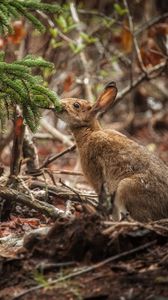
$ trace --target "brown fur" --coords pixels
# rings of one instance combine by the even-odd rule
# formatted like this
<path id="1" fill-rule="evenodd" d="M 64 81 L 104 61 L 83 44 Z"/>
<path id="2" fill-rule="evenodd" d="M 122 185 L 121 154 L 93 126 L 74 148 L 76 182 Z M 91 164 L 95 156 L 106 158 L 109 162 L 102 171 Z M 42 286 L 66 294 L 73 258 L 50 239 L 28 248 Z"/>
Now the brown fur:
<path id="1" fill-rule="evenodd" d="M 151 220 L 155 220 L 168 217 L 168 169 L 164 163 L 147 151 L 146 148 L 129 139 L 125 136 L 115 131 L 103 130 L 96 118 L 97 112 L 106 110 L 114 100 L 117 92 L 114 82 L 107 87 L 94 106 L 91 107 L 90 103 L 85 100 L 71 98 L 62 100 L 62 112 L 57 115 L 68 123 L 75 138 L 79 153 L 83 171 L 88 181 L 99 195 L 105 182 L 110 195 L 115 194 L 113 213 L 114 220 L 121 220 L 121 214 L 129 212 L 131 217 L 139 221 L 145 222 Z M 81 106 L 78 108 L 74 108 L 73 104 L 77 102 Z"/>

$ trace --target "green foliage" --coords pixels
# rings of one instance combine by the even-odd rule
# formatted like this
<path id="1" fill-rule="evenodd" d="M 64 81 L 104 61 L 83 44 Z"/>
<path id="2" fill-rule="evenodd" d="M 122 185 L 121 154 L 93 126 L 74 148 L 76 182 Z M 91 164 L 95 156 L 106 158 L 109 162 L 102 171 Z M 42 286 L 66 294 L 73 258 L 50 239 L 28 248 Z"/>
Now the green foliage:
<path id="1" fill-rule="evenodd" d="M 127 13 L 127 9 L 123 8 L 122 6 L 117 3 L 115 3 L 114 6 L 114 8 L 118 15 L 121 16 L 125 15 Z"/>
<path id="2" fill-rule="evenodd" d="M 36 28 L 40 31 L 45 31 L 45 26 L 41 23 L 39 19 L 32 14 L 33 11 L 39 10 L 45 12 L 57 13 L 58 14 L 62 12 L 60 5 L 56 4 L 49 4 L 43 3 L 42 4 L 40 0 L 28 0 L 24 1 L 20 0 L 0 0 L 0 34 L 8 34 L 12 33 L 11 19 L 17 19 L 21 16 L 23 16 L 29 20 L 34 26 Z"/>
<path id="3" fill-rule="evenodd" d="M 49 30 L 52 37 L 55 38 L 58 36 L 58 32 L 57 28 L 50 28 L 50 30 Z"/>
<path id="4" fill-rule="evenodd" d="M 23 116 L 27 124 L 33 132 L 36 128 L 40 117 L 40 108 L 47 108 L 51 105 L 54 106 L 57 111 L 59 111 L 60 107 L 58 96 L 52 91 L 42 85 L 43 81 L 40 76 L 35 76 L 31 75 L 32 68 L 51 68 L 54 66 L 40 57 L 38 58 L 29 55 L 22 59 L 9 64 L 4 61 L 4 54 L 0 52 L 0 116 L 1 126 L 3 129 L 5 118 L 11 116 L 17 104 L 23 112 Z"/>
<path id="5" fill-rule="evenodd" d="M 56 28 L 50 28 L 50 32 L 52 37 L 50 42 L 52 47 L 55 49 L 64 45 L 64 41 L 60 41 L 59 37 L 60 37 L 63 32 L 64 38 L 67 35 L 66 43 L 67 42 L 73 54 L 78 54 L 84 50 L 87 45 L 97 43 L 98 39 L 80 30 L 79 34 L 81 38 L 81 42 L 79 44 L 77 40 L 72 40 L 71 35 L 69 38 L 68 35 L 75 29 L 79 30 L 78 29 L 79 24 L 76 23 L 73 19 L 70 12 L 70 4 L 68 3 L 63 5 L 63 13 L 56 18 L 55 19 Z"/>
<path id="6" fill-rule="evenodd" d="M 47 108 L 52 104 L 56 110 L 59 110 L 59 100 L 56 94 L 42 85 L 43 81 L 41 77 L 32 75 L 32 68 L 43 68 L 48 69 L 54 66 L 52 64 L 39 57 L 27 56 L 23 59 L 9 64 L 4 61 L 4 53 L 0 51 L 0 126 L 2 130 L 4 127 L 6 118 L 12 116 L 17 104 L 21 108 L 25 121 L 32 131 L 36 130 L 40 116 L 40 108 Z M 37 10 L 47 12 L 55 13 L 59 14 L 62 10 L 58 4 L 49 4 L 43 3 L 39 0 L 0 0 L 0 35 L 12 34 L 12 20 L 17 19 L 21 16 L 23 16 L 27 19 L 40 31 L 44 31 L 45 29 L 44 25 L 40 22 L 38 18 L 31 13 Z"/>
<path id="7" fill-rule="evenodd" d="M 57 272 L 58 280 L 57 278 L 58 282 L 54 285 L 50 285 L 50 281 L 46 278 L 42 271 L 35 270 L 32 275 L 33 275 L 33 279 L 35 280 L 38 285 L 42 285 L 44 288 L 53 289 L 51 288 L 63 290 L 66 292 L 64 293 L 72 294 L 72 298 L 78 300 L 82 300 L 83 298 L 80 292 L 80 288 L 79 288 L 77 283 L 75 283 L 71 280 L 69 280 L 65 279 L 66 275 L 65 275 L 63 270 L 61 270 L 58 274 Z"/>
<path id="8" fill-rule="evenodd" d="M 87 44 L 91 44 L 97 42 L 98 39 L 83 32 L 81 32 L 80 35 L 85 42 Z"/>
<path id="9" fill-rule="evenodd" d="M 101 24 L 103 25 L 101 26 L 104 26 L 109 29 L 112 28 L 113 25 L 115 24 L 116 20 L 112 18 L 111 19 L 107 18 L 104 17 Z"/>
<path id="10" fill-rule="evenodd" d="M 64 7 L 64 14 L 59 15 L 55 20 L 56 23 L 60 29 L 63 33 L 68 33 L 72 31 L 73 29 L 77 27 L 77 24 L 75 24 L 70 14 L 69 7 L 68 5 L 68 7 Z"/>
<path id="11" fill-rule="evenodd" d="M 46 288 L 49 288 L 49 285 L 47 280 L 44 275 L 41 271 L 35 270 L 35 272 L 33 274 L 34 279 L 37 283 L 38 285 L 42 285 Z"/>
<path id="12" fill-rule="evenodd" d="M 87 45 L 96 43 L 98 40 L 98 39 L 88 35 L 89 34 L 87 34 L 83 32 L 81 32 L 80 35 L 82 39 L 82 42 L 80 44 L 76 42 L 70 42 L 69 45 L 70 48 L 74 54 L 79 54 Z"/>
<path id="13" fill-rule="evenodd" d="M 74 54 L 78 54 L 79 53 L 84 49 L 86 45 L 84 43 L 78 44 L 74 42 L 70 43 L 69 44 L 70 48 Z"/>

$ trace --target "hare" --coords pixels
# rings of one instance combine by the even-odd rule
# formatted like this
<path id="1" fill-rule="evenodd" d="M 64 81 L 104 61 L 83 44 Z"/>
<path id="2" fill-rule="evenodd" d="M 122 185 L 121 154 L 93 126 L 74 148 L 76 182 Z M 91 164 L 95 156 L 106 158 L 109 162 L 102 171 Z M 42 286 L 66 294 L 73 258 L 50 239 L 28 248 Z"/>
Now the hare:
<path id="1" fill-rule="evenodd" d="M 108 201 L 110 197 L 113 221 L 119 221 L 124 217 L 129 216 L 135 220 L 142 222 L 146 222 L 152 220 L 156 220 L 168 217 L 168 167 L 158 158 L 149 153 L 145 147 L 140 145 L 134 141 L 114 130 L 106 130 L 102 129 L 97 119 L 98 114 L 106 111 L 115 100 L 117 93 L 117 88 L 115 82 L 109 82 L 95 104 L 91 105 L 89 101 L 75 98 L 61 99 L 61 112 L 57 113 L 58 117 L 67 123 L 75 138 L 79 153 L 83 172 L 87 179 L 98 195 L 100 200 L 104 206 L 108 206 Z"/>

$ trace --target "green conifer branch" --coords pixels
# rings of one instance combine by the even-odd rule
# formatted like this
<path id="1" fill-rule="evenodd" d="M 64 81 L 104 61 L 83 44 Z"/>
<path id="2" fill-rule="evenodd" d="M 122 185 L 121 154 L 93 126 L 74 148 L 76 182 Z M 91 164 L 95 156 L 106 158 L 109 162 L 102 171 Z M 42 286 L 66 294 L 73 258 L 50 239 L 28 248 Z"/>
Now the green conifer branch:
<path id="1" fill-rule="evenodd" d="M 5 115 L 6 117 L 8 114 L 6 107 L 10 107 L 10 111 L 14 111 L 15 105 L 19 105 L 23 113 L 23 116 L 27 124 L 33 132 L 36 128 L 41 114 L 40 113 L 39 107 L 49 108 L 52 104 L 58 112 L 60 108 L 60 104 L 58 96 L 52 91 L 42 85 L 42 78 L 39 76 L 35 76 L 31 75 L 32 68 L 37 67 L 41 68 L 48 67 L 53 67 L 53 65 L 41 58 L 37 58 L 29 56 L 25 57 L 23 60 L 15 61 L 12 63 L 7 63 L 3 61 L 3 55 L 4 54 L 0 53 L 0 108 L 3 109 L 3 115 L 6 109 Z M 4 122 L 4 118 L 0 112 L 1 125 L 3 126 Z"/>
<path id="2" fill-rule="evenodd" d="M 62 12 L 62 8 L 57 4 L 49 4 L 43 3 L 39 0 L 40 1 L 34 0 L 29 1 L 15 0 L 0 0 L 0 28 L 1 32 L 6 34 L 10 34 L 13 30 L 11 23 L 11 19 L 16 19 L 20 16 L 23 16 L 27 19 L 40 31 L 45 31 L 45 27 L 39 19 L 31 13 L 38 11 L 37 10 L 44 12 L 55 13 L 59 14 Z"/>
<path id="3" fill-rule="evenodd" d="M 60 110 L 60 103 L 57 95 L 42 85 L 43 81 L 41 77 L 32 75 L 32 68 L 50 68 L 54 65 L 46 61 L 42 57 L 37 58 L 29 55 L 23 59 L 12 63 L 6 63 L 4 59 L 4 53 L 0 51 L 0 126 L 2 130 L 4 128 L 5 120 L 13 115 L 16 105 L 19 105 L 23 113 L 23 116 L 28 126 L 34 131 L 37 127 L 40 116 L 40 112 L 39 107 L 46 107 L 54 106 L 56 110 Z M 38 30 L 43 31 L 45 28 L 38 18 L 32 14 L 38 10 L 41 11 L 59 14 L 62 10 L 59 4 L 49 4 L 43 3 L 39 0 L 29 0 L 25 1 L 21 0 L 0 0 L 0 35 L 4 35 L 11 34 L 12 30 L 12 19 L 18 19 L 19 16 L 23 16 L 29 20 Z"/>

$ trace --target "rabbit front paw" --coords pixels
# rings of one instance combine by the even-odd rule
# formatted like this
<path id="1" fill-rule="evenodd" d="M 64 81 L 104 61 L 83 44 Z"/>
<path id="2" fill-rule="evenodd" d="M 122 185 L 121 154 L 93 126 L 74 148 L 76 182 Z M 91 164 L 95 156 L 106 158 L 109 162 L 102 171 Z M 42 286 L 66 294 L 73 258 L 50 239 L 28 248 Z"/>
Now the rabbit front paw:
<path id="1" fill-rule="evenodd" d="M 120 217 L 119 221 L 121 222 L 124 221 L 133 222 L 134 221 L 131 217 L 129 212 L 126 210 L 124 211 L 120 211 Z"/>
<path id="2" fill-rule="evenodd" d="M 102 186 L 101 191 L 99 195 L 99 201 L 98 210 L 99 212 L 104 214 L 107 215 L 111 214 L 113 210 L 113 206 L 115 195 L 115 193 L 111 194 L 109 191 L 106 183 L 103 183 Z"/>

